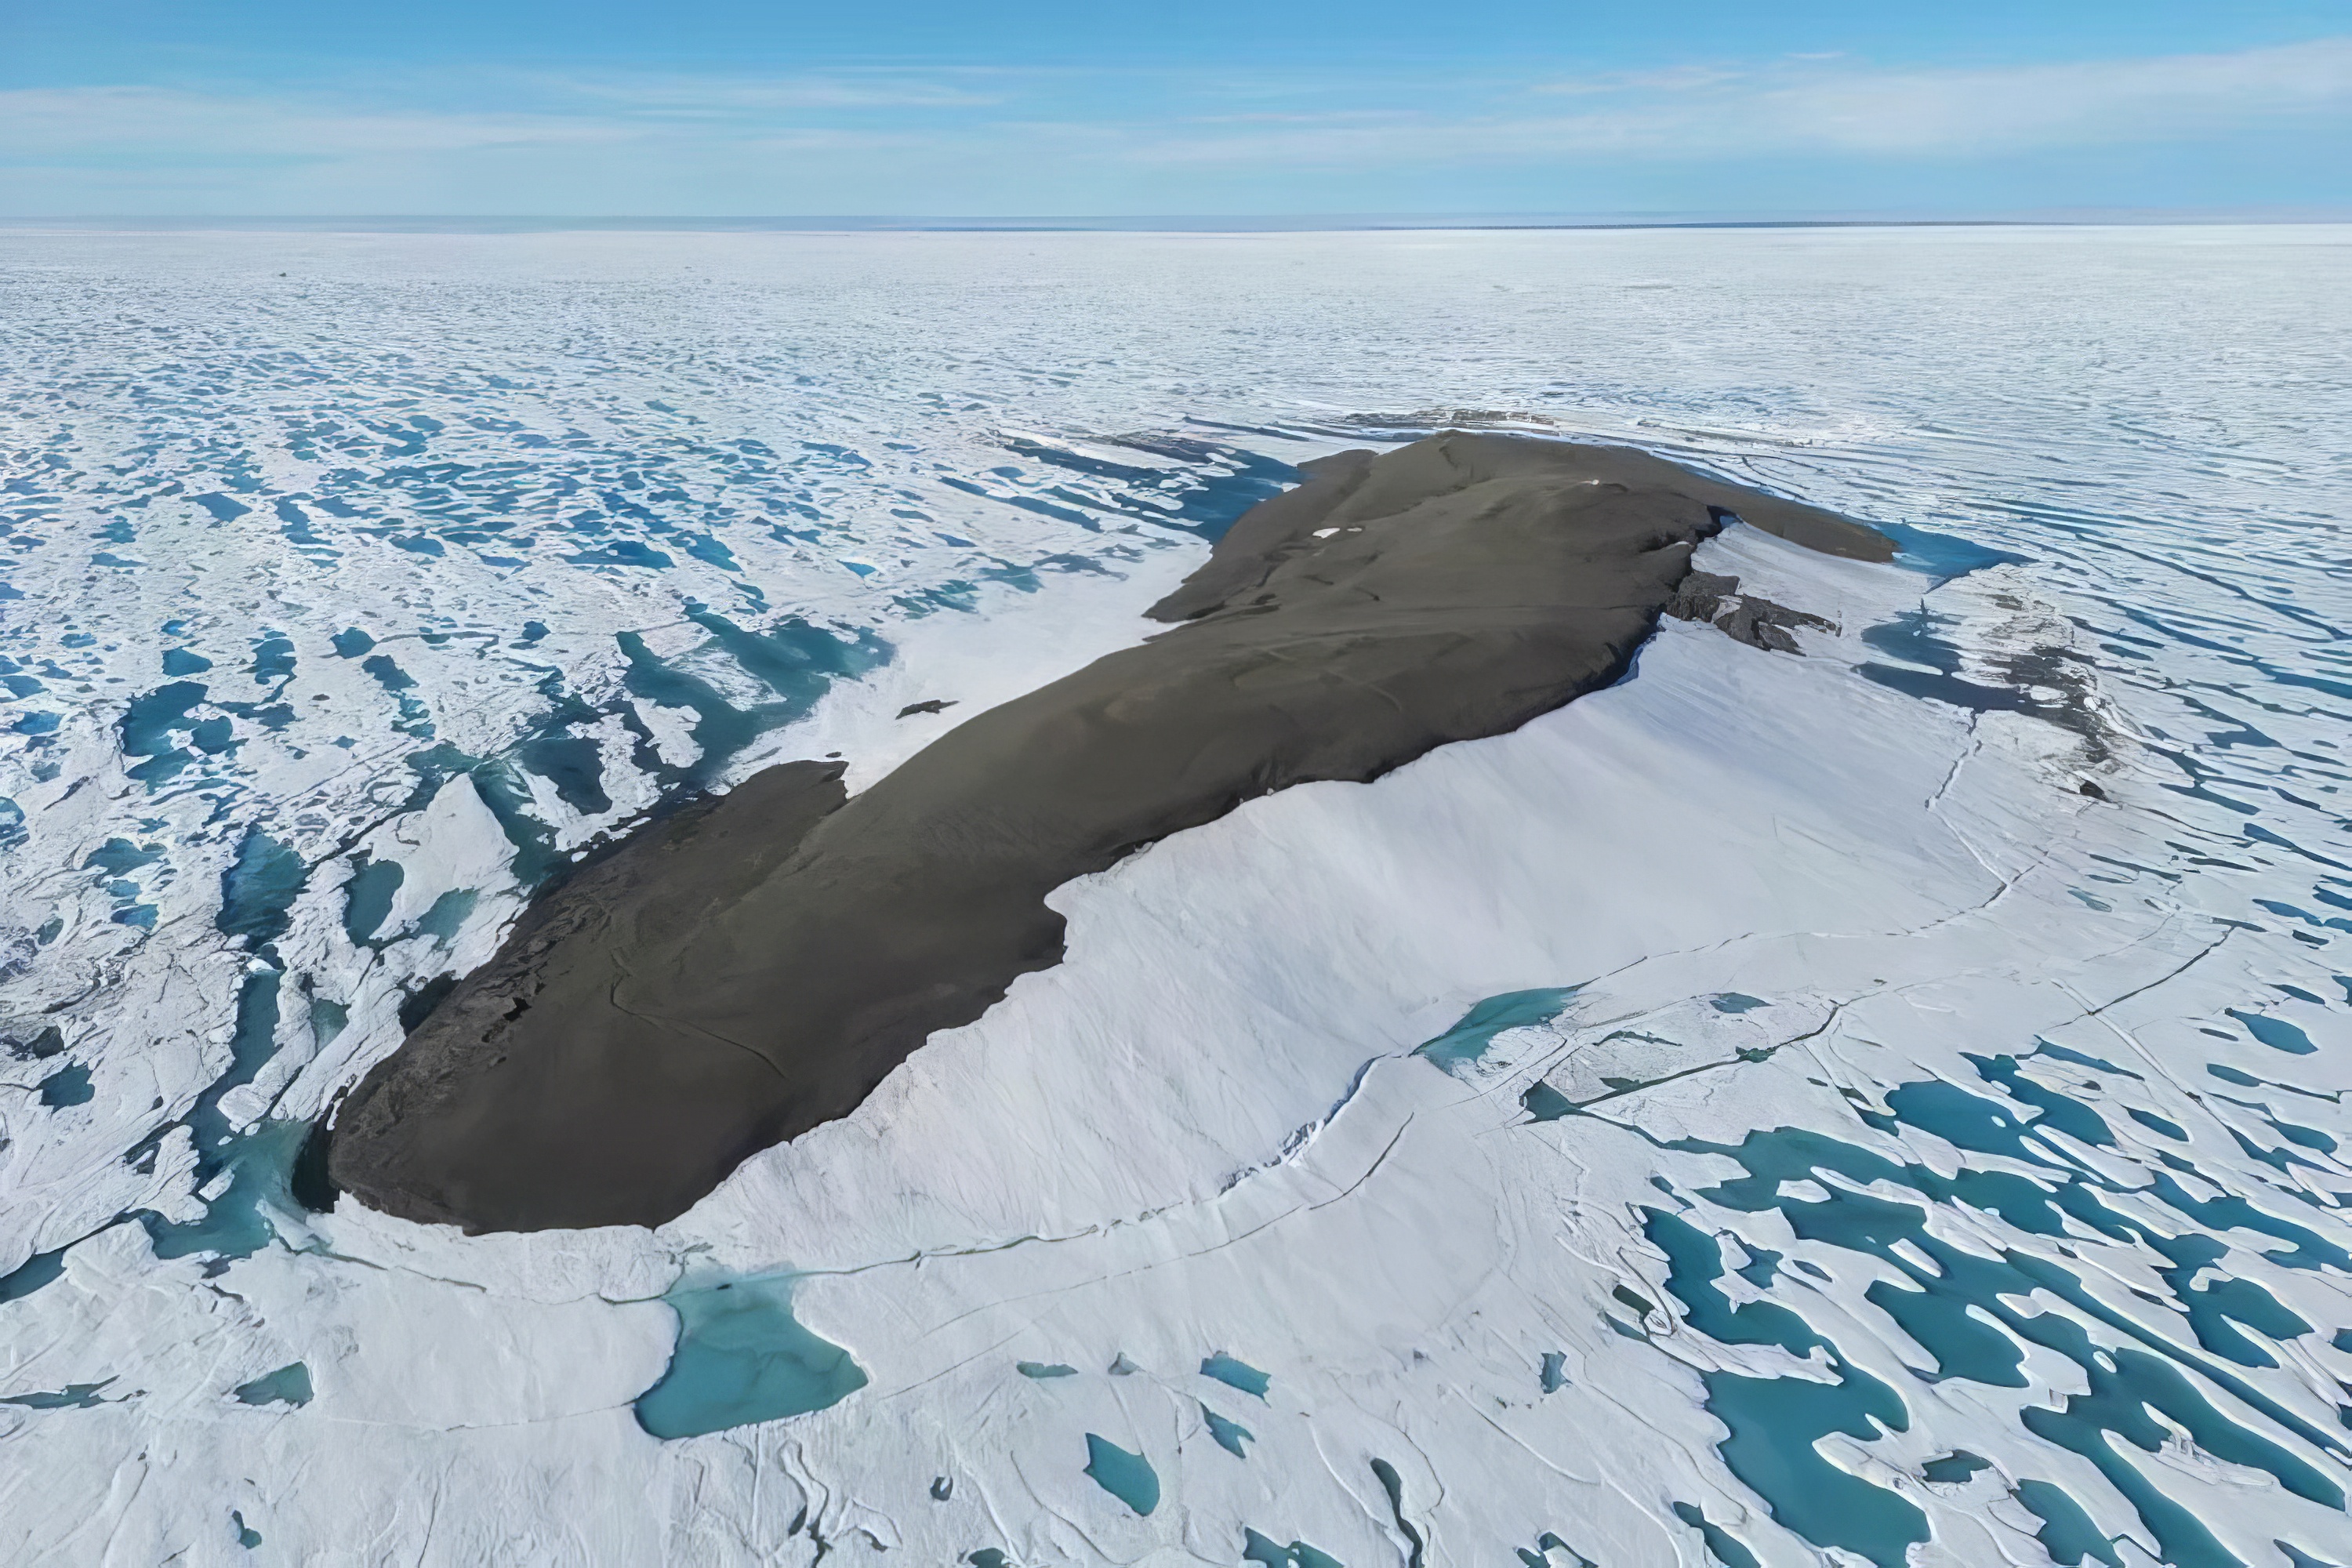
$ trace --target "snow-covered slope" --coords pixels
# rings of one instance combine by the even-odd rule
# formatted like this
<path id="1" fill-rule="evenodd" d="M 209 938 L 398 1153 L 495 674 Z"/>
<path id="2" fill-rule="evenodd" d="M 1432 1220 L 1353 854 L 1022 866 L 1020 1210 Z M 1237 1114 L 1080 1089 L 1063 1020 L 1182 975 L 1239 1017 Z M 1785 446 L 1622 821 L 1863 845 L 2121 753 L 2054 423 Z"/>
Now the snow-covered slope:
<path id="1" fill-rule="evenodd" d="M 142 384 L 123 345 L 12 337 L 10 363 L 79 365 L 80 422 L 13 410 L 11 659 L 35 682 L 7 767 L 23 831 L 2 862 L 21 937 L 8 985 L 0 1427 L 12 1555 L 65 1562 L 785 1562 L 903 1552 L 922 1562 L 1608 1563 L 2345 1561 L 2346 1114 L 2352 834 L 2340 819 L 2343 429 L 2210 358 L 2228 335 L 2271 368 L 2295 363 L 2283 323 L 2335 253 L 2257 235 L 1774 238 L 1726 272 L 1726 237 L 1375 237 L 954 240 L 960 305 L 934 236 L 812 242 L 785 285 L 738 238 L 622 253 L 604 241 L 286 241 L 336 289 L 387 278 L 476 338 L 380 345 L 383 374 L 436 387 L 422 454 L 386 454 L 383 395 L 366 473 L 301 463 L 290 428 L 366 392 L 289 371 L 289 355 L 344 354 L 255 276 L 198 282 L 157 241 L 10 240 L 14 289 L 110 288 L 180 332 L 209 289 L 243 301 L 237 350 Z M 1500 422 L 1622 437 L 1867 516 L 1926 525 L 1893 567 L 1832 561 L 1735 527 L 1698 563 L 1838 624 L 1794 658 L 1668 621 L 1628 680 L 1505 737 L 1446 748 L 1373 784 L 1295 788 L 1062 889 L 1070 957 L 917 1054 L 856 1114 L 764 1154 L 665 1229 L 471 1237 L 291 1198 L 305 1122 L 397 1038 L 404 990 L 479 960 L 544 866 L 666 793 L 836 750 L 867 780 L 959 715 L 895 716 L 919 699 L 993 702 L 1145 632 L 1134 616 L 1198 558 L 1193 541 L 1297 461 L 1447 397 Z M 1590 406 L 1535 416 L 1606 305 L 1684 336 L 1664 367 L 1592 373 Z M 861 457 L 803 492 L 815 542 L 761 531 L 788 481 L 712 454 L 781 442 L 780 421 Z M 703 528 L 735 563 L 579 561 L 562 510 L 596 466 L 606 538 Z M 1931 388 L 1826 343 L 1801 391 L 1758 378 L 1804 308 L 1945 374 Z M 1332 328 L 1330 293 L 1279 275 L 1353 244 L 1361 310 L 1307 384 L 1273 353 Z M 508 567 L 428 521 L 431 482 L 530 520 Z M 387 521 L 310 523 L 337 561 L 279 531 L 279 498 L 367 495 Z M 1455 337 L 1430 333 L 1415 292 L 1441 275 L 1496 297 Z M 554 298 L 636 333 L 521 348 Z M 933 311 L 910 368 L 878 358 L 880 298 Z M 2102 353 L 2137 371 L 2094 419 L 2076 400 Z M 550 443 L 495 461 L 467 402 Z M 146 554 L 136 570 L 87 563 L 119 512 Z M 179 721 L 129 711 L 175 679 L 205 686 Z M 770 407 L 700 359 L 772 363 Z M 1199 319 L 1128 322 L 1147 282 Z M 443 543 L 370 564 L 378 525 Z M 1015 304 L 1026 274 L 1065 294 L 1049 312 Z M 912 409 L 919 380 L 984 411 Z M 804 333 L 775 348 L 721 311 Z M 2012 320 L 1967 313 L 1996 279 Z M 1371 341 L 1421 329 L 1413 366 Z M 724 426 L 671 441 L 655 416 Z"/>

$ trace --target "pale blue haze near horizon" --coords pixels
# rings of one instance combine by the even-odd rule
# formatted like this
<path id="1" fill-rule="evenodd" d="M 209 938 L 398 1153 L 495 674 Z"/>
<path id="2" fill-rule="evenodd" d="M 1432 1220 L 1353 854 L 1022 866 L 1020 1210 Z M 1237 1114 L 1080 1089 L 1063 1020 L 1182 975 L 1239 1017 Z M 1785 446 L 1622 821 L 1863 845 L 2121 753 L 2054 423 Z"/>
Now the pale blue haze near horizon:
<path id="1" fill-rule="evenodd" d="M 2352 207 L 2352 6 L 2335 0 L 2057 4 L 2000 0 L 1962 8 L 1814 0 L 1790 5 L 1603 5 L 1515 0 L 1444 13 L 1391 1 L 1134 7 L 1042 0 L 987 8 L 922 0 L 872 6 L 424 1 L 391 10 L 263 0 L 230 8 L 131 0 L 19 0 L 0 8 L 0 216 L 864 216 L 1497 215 L 1670 218 L 1950 217 L 2190 213 L 2325 216 Z"/>

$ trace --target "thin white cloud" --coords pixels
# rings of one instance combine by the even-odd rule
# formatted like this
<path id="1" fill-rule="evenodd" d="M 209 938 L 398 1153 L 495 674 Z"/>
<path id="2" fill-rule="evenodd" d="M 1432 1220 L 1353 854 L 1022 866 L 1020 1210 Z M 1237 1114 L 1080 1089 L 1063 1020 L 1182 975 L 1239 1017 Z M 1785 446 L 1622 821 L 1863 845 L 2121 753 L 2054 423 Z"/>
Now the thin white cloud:
<path id="1" fill-rule="evenodd" d="M 990 107 L 1005 101 L 1004 92 L 975 90 L 967 81 L 984 73 L 959 72 L 934 76 L 865 70 L 772 79 L 697 76 L 537 78 L 535 81 L 544 91 L 660 112 L 712 111 L 745 113 L 792 110 L 945 109 Z"/>
<path id="2" fill-rule="evenodd" d="M 1342 114 L 1247 136 L 1171 135 L 1132 148 L 1135 156 L 1172 163 L 1245 163 L 1274 160 L 1326 167 L 1381 163 L 1547 162 L 1599 157 L 1675 160 L 1836 155 L 1905 158 L 1961 157 L 2060 147 L 2189 140 L 2315 114 L 2352 112 L 2352 37 L 2230 53 L 2000 68 L 1887 70 L 1811 61 L 1741 70 L 1699 67 L 1538 83 L 1534 92 L 1600 102 L 1567 114 L 1419 115 L 1403 123 L 1371 126 Z"/>
<path id="3" fill-rule="evenodd" d="M 2168 140 L 2352 105 L 2352 37 L 2231 53 L 1995 68 L 1824 73 L 1817 79 L 1767 86 L 1740 106 L 1745 130 L 1790 151 L 1942 154 L 2051 145 Z"/>
<path id="4" fill-rule="evenodd" d="M 895 206 L 959 199 L 977 177 L 1016 190 L 1113 192 L 1122 203 L 1288 180 L 1318 189 L 1327 174 L 1378 183 L 1402 170 L 1560 168 L 1840 158 L 1946 160 L 2106 143 L 2196 141 L 2265 126 L 2340 131 L 2352 110 L 2352 37 L 2229 53 L 1996 68 L 1885 69 L 1846 58 L 1696 64 L 1564 80 L 1392 74 L 847 69 L 772 78 L 664 73 L 587 77 L 476 73 L 423 80 L 383 79 L 300 92 L 119 86 L 0 90 L 0 211 L 172 210 L 299 210 L 321 201 L 344 211 L 539 210 L 549 201 L 607 210 L 673 210 L 677 204 L 785 212 L 804 199 Z"/>
<path id="5" fill-rule="evenodd" d="M 0 89 L 0 162 L 17 163 L 62 159 L 132 162 L 146 156 L 175 163 L 197 158 L 315 160 L 380 153 L 439 154 L 496 147 L 583 145 L 614 141 L 630 134 L 624 126 L 579 116 L 339 107 L 331 102 L 200 93 L 163 87 Z"/>
<path id="6" fill-rule="evenodd" d="M 1691 157 L 1784 153 L 1958 155 L 2055 146 L 2175 140 L 2352 106 L 2352 37 L 2328 39 L 2230 53 L 1983 68 L 1885 69 L 1842 62 L 1843 57 L 1804 58 L 1763 69 L 1704 71 L 1544 84 L 1538 90 L 1613 94 L 1610 106 L 1570 116 L 1523 118 L 1512 129 L 1553 149 Z"/>
<path id="7" fill-rule="evenodd" d="M 0 89 L 0 165 L 153 163 L 176 167 L 208 159 L 227 163 L 258 159 L 311 162 L 353 157 L 429 157 L 494 149 L 551 148 L 703 136 L 749 142 L 793 132 L 785 122 L 797 116 L 931 109 L 973 110 L 1001 101 L 1001 97 L 942 80 L 867 73 L 770 79 L 678 76 L 593 79 L 490 74 L 430 83 L 378 80 L 362 90 L 264 94 L 141 85 Z M 405 106 L 426 90 L 469 102 L 458 108 Z"/>
<path id="8" fill-rule="evenodd" d="M 1739 70 L 1710 66 L 1687 65 L 1653 70 L 1615 73 L 1538 83 L 1533 90 L 1543 93 L 1574 95 L 1647 91 L 1672 92 L 1701 89 L 1739 80 L 1746 73 Z"/>
<path id="9" fill-rule="evenodd" d="M 1225 113 L 1185 116 L 1181 123 L 1205 125 L 1301 125 L 1319 128 L 1355 124 L 1423 124 L 1430 119 L 1425 112 L 1391 109 L 1364 109 L 1321 111 L 1286 112 L 1274 111 Z"/>

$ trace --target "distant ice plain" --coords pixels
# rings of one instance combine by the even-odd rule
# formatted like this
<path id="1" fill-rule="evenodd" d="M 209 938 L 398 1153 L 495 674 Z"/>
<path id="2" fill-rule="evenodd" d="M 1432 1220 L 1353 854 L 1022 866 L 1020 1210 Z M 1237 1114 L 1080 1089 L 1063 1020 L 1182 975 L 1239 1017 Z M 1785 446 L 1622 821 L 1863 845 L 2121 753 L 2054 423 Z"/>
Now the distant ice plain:
<path id="1" fill-rule="evenodd" d="M 2352 835 L 2342 808 L 2352 412 L 2341 228 L 1358 235 L 0 236 L 0 398 L 15 724 L 0 770 L 7 918 L 0 1272 L 37 1260 L 0 1313 L 1 1387 L 0 1418 L 12 1557 L 71 1562 L 782 1562 L 884 1546 L 930 1560 L 1429 1562 L 2007 1561 L 2343 1561 L 2346 1114 Z M 668 792 L 838 750 L 866 781 L 965 714 L 1131 640 L 1213 527 L 1304 457 L 1465 419 L 1635 443 L 1813 501 L 2024 556 L 1957 578 L 1821 560 L 1735 529 L 1700 561 L 1843 626 L 1795 661 L 1669 622 L 1629 681 L 1504 738 L 1446 749 L 1373 785 L 1295 789 L 1064 889 L 1071 958 L 912 1058 L 857 1114 L 765 1155 L 664 1230 L 478 1238 L 281 1204 L 255 1129 L 309 1118 L 397 1038 L 403 990 L 486 956 L 533 870 Z M 798 1321 L 851 1353 L 867 1382 L 815 1414 L 661 1443 L 632 1408 L 671 1359 L 674 1287 L 788 1277 Z M 1576 985 L 1565 1011 L 1446 1072 L 1408 1053 L 1495 994 Z M 1931 1310 L 1908 1295 L 1968 1272 L 1937 1249 L 2078 1280 Z M 1803 1420 L 1849 1421 L 1776 1478 L 1727 1424 Z M 1909 694 L 2009 689 L 2025 668 L 2068 676 L 2033 699 L 2079 726 Z M 1151 1468 L 1148 1517 L 1087 1473 L 1092 1435 Z M 2204 1367 L 2148 1416 L 2150 1335 Z M 373 926 L 352 917 L 359 856 L 404 869 Z M 1261 1396 L 1198 1370 L 1219 1352 L 1271 1376 Z M 1778 1158 L 1825 1140 L 1777 1181 L 1697 1144 Z M 255 832 L 301 870 L 274 902 Z M 1544 1120 L 1538 1083 L 1591 1113 Z M 884 642 L 887 661 L 803 657 Z"/>

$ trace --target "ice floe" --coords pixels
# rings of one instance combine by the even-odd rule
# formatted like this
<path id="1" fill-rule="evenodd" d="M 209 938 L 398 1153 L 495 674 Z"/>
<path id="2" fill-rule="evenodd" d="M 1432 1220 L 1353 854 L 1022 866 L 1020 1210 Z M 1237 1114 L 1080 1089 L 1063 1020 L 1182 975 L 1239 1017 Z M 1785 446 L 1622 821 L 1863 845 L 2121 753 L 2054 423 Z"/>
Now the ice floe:
<path id="1" fill-rule="evenodd" d="M 795 1562 L 888 1550 L 931 1562 L 1725 1563 L 2346 1561 L 2348 1079 L 2352 833 L 2345 825 L 2342 490 L 2296 448 L 2333 435 L 2221 365 L 2199 381 L 2167 331 L 2292 356 L 2259 299 L 2315 299 L 2315 237 L 2198 236 L 1711 237 L 1357 237 L 1361 320 L 1340 328 L 1307 295 L 1255 304 L 1270 260 L 1319 258 L 1335 237 L 1190 239 L 887 237 L 812 242 L 788 288 L 756 244 L 709 240 L 727 283 L 658 289 L 649 245 L 289 239 L 302 282 L 263 282 L 255 241 L 9 240 L 9 262 L 106 292 L 115 325 L 54 305 L 7 363 L 75 372 L 69 416 L 9 396 L 6 798 L 0 1381 L 12 1556 L 57 1561 Z M 1833 625 L 1779 654 L 1669 620 L 1626 681 L 1501 738 L 1445 748 L 1372 784 L 1294 788 L 1060 889 L 1069 958 L 917 1053 L 855 1114 L 760 1156 L 666 1228 L 472 1237 L 304 1201 L 307 1126 L 569 854 L 663 799 L 782 758 L 842 752 L 862 784 L 963 716 L 1122 644 L 1213 529 L 1316 451 L 1464 420 L 1624 438 L 1910 530 L 1892 567 L 1826 560 L 1735 526 L 1698 563 Z M 887 310 L 861 266 L 970 331 L 882 365 Z M 1468 274 L 1507 302 L 1442 353 L 1425 286 Z M 1122 311 L 1143 285 L 1261 329 L 1263 347 Z M 2105 331 L 2137 368 L 2092 411 L 2037 356 L 2080 369 Z M 1649 379 L 1590 363 L 1669 331 L 1706 347 Z M 1013 300 L 1042 267 L 1098 343 Z M 1801 317 L 1816 386 L 1769 379 Z M 1339 339 L 1326 367 L 1283 381 L 1274 356 Z"/>

